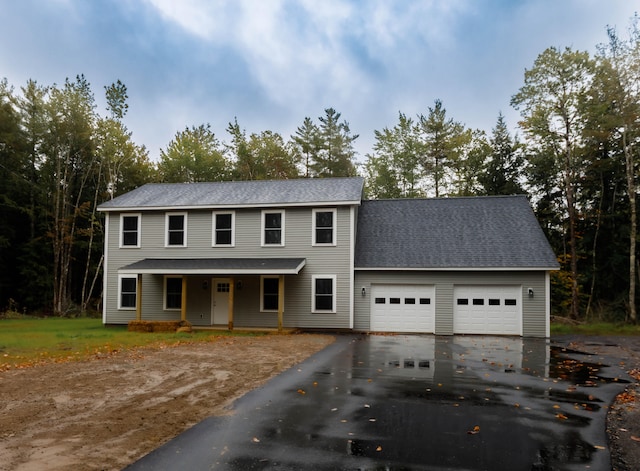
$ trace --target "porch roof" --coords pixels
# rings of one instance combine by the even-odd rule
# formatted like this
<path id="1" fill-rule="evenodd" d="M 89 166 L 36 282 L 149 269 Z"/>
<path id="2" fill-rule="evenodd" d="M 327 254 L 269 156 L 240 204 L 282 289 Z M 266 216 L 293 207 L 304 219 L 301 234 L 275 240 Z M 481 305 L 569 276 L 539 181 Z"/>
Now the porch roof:
<path id="1" fill-rule="evenodd" d="M 273 275 L 298 274 L 306 263 L 306 258 L 209 258 L 187 259 L 165 259 L 147 258 L 122 267 L 117 272 L 124 274 L 149 274 L 172 275 Z"/>

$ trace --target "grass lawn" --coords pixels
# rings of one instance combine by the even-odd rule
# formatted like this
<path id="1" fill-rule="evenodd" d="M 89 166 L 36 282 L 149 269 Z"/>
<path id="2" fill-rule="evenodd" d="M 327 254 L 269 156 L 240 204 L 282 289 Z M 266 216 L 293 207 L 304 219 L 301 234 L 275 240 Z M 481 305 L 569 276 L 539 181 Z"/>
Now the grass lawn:
<path id="1" fill-rule="evenodd" d="M 41 319 L 0 319 L 0 370 L 32 366 L 39 363 L 50 361 L 56 362 L 82 360 L 98 354 L 109 354 L 122 350 L 143 346 L 158 345 L 173 345 L 180 342 L 211 341 L 220 336 L 239 335 L 249 335 L 245 333 L 240 333 L 201 331 L 190 333 L 147 333 L 129 332 L 126 326 L 104 327 L 101 319 L 89 318 L 68 319 L 64 318 L 51 318 Z"/>
<path id="2" fill-rule="evenodd" d="M 551 323 L 551 335 L 569 335 L 574 334 L 578 335 L 601 336 L 620 335 L 631 336 L 640 335 L 640 325 L 617 323 L 593 322 L 595 323 L 588 323 L 572 325 L 564 323 Z"/>

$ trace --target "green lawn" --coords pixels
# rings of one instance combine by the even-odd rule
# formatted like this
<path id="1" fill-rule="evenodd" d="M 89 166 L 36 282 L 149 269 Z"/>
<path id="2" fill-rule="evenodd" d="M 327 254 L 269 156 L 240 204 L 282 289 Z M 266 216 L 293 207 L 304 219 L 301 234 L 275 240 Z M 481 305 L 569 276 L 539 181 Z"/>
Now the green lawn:
<path id="1" fill-rule="evenodd" d="M 624 335 L 631 336 L 640 335 L 640 326 L 631 324 L 613 323 L 597 322 L 599 323 L 587 323 L 575 325 L 571 325 L 562 323 L 551 323 L 551 335 L 569 335 L 573 334 L 594 336 L 599 335 L 603 336 L 616 335 Z"/>
<path id="2" fill-rule="evenodd" d="M 202 331 L 191 333 L 145 333 L 129 332 L 126 326 L 104 327 L 100 319 L 90 318 L 67 319 L 63 318 L 51 318 L 41 319 L 0 319 L 0 370 L 30 366 L 45 361 L 66 361 L 81 360 L 99 354 L 106 354 L 142 346 L 158 345 L 170 345 L 182 342 L 211 341 L 220 336 L 243 335 L 223 331 Z"/>

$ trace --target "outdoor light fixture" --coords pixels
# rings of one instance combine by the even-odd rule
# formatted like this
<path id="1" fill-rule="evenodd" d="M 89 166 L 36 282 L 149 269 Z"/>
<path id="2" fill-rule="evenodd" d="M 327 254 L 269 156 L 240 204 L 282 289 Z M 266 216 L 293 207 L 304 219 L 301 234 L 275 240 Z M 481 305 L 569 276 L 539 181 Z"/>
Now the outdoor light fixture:
<path id="1" fill-rule="evenodd" d="M 361 293 L 363 297 L 366 296 L 366 288 L 364 287 L 361 288 Z"/>
<path id="2" fill-rule="evenodd" d="M 528 288 L 528 294 L 529 298 L 533 298 L 534 296 L 534 290 L 532 288 Z"/>
<path id="3" fill-rule="evenodd" d="M 238 280 L 236 283 L 236 288 L 237 290 L 241 290 L 243 286 L 243 284 L 242 280 Z"/>
<path id="4" fill-rule="evenodd" d="M 203 290 L 207 290 L 208 288 L 208 280 L 207 282 L 206 280 L 202 282 L 202 288 Z"/>

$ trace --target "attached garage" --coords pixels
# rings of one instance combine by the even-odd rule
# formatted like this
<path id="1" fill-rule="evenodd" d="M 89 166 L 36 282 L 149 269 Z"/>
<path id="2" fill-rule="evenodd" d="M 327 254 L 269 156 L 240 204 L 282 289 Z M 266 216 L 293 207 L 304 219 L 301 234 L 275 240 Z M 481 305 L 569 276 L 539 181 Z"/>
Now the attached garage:
<path id="1" fill-rule="evenodd" d="M 435 332 L 435 293 L 434 286 L 424 285 L 371 285 L 371 319 L 370 330 L 378 332 L 408 332 L 431 333 Z"/>
<path id="2" fill-rule="evenodd" d="M 489 334 L 522 335 L 522 313 L 521 286 L 454 286 L 453 312 L 454 320 L 453 326 L 455 334 Z"/>

